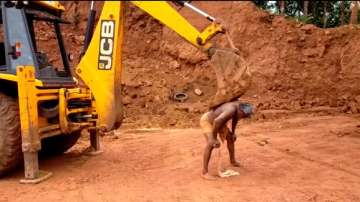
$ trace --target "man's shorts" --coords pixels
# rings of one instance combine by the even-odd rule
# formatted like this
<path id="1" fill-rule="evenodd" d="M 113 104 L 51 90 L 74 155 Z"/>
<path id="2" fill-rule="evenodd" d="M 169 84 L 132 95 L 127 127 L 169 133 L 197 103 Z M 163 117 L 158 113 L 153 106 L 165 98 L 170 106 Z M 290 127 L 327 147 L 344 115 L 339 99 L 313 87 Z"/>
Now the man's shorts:
<path id="1" fill-rule="evenodd" d="M 204 133 L 211 133 L 213 128 L 212 123 L 211 124 L 208 118 L 208 116 L 209 112 L 206 112 L 205 115 L 204 113 L 200 119 L 200 126 L 202 129 Z"/>
<path id="2" fill-rule="evenodd" d="M 205 134 L 207 134 L 212 133 L 213 127 L 213 123 L 210 122 L 208 118 L 208 116 L 209 112 L 206 112 L 200 119 L 200 126 Z M 253 112 L 253 107 L 251 104 L 247 103 L 241 103 L 240 106 L 241 110 L 245 113 L 245 117 L 249 117 Z M 222 140 L 226 139 L 226 136 L 231 133 L 228 125 L 230 125 L 231 121 L 228 121 L 226 125 L 220 129 L 219 133 Z"/>
<path id="3" fill-rule="evenodd" d="M 200 126 L 202 129 L 204 133 L 208 135 L 212 133 L 213 128 L 213 124 L 209 121 L 208 116 L 209 112 L 206 112 L 200 119 Z M 227 135 L 230 134 L 230 130 L 229 130 L 228 126 L 226 125 L 220 129 L 219 134 L 220 137 L 223 142 L 225 140 Z M 226 123 L 228 124 L 230 122 Z"/>

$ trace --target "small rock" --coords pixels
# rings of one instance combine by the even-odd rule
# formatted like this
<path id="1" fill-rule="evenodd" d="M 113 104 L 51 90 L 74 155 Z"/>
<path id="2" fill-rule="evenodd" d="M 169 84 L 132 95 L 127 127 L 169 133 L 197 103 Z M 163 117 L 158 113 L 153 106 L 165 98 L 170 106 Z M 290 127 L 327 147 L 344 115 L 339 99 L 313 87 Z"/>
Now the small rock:
<path id="1" fill-rule="evenodd" d="M 196 88 L 195 90 L 194 88 L 194 93 L 199 96 L 201 96 L 203 93 L 200 89 Z"/>
<path id="2" fill-rule="evenodd" d="M 344 100 L 348 100 L 349 99 L 351 95 L 348 93 L 345 94 L 340 97 Z"/>
<path id="3" fill-rule="evenodd" d="M 329 29 L 328 31 L 327 29 L 325 32 L 326 35 L 329 35 L 330 33 Z"/>
<path id="4" fill-rule="evenodd" d="M 162 79 L 161 79 L 159 84 L 161 88 L 162 87 L 166 85 L 166 80 Z"/>
<path id="5" fill-rule="evenodd" d="M 347 136 L 352 134 L 349 132 L 345 132 L 347 131 L 343 132 L 338 132 L 335 134 L 339 137 L 342 137 Z"/>
<path id="6" fill-rule="evenodd" d="M 169 64 L 171 68 L 177 69 L 181 66 L 180 65 L 176 60 L 173 61 L 169 63 L 171 64 Z"/>
<path id="7" fill-rule="evenodd" d="M 167 123 L 171 126 L 173 126 L 177 124 L 177 120 L 175 119 L 173 119 L 169 121 L 171 122 Z"/>
<path id="8" fill-rule="evenodd" d="M 359 104 L 360 104 L 360 95 L 359 95 L 355 97 L 355 101 Z"/>
<path id="9" fill-rule="evenodd" d="M 337 107 L 338 106 L 337 99 L 335 98 L 330 98 L 329 101 L 329 106 L 332 107 Z"/>
<path id="10" fill-rule="evenodd" d="M 146 81 L 142 82 L 143 87 L 144 86 L 148 86 L 149 87 L 153 85 L 151 81 Z"/>
<path id="11" fill-rule="evenodd" d="M 175 109 L 175 110 L 187 112 L 191 112 L 192 110 L 192 108 L 191 107 L 187 105 L 183 106 L 184 105 L 178 105 L 180 106 L 176 106 Z"/>
<path id="12" fill-rule="evenodd" d="M 74 60 L 74 55 L 70 53 L 69 56 L 69 60 L 72 61 Z"/>
<path id="13" fill-rule="evenodd" d="M 197 108 L 191 108 L 191 111 L 189 112 L 196 113 L 201 113 L 201 110 Z"/>
<path id="14" fill-rule="evenodd" d="M 322 57 L 324 54 L 326 50 L 326 46 L 321 46 L 319 49 L 319 57 Z"/>
<path id="15" fill-rule="evenodd" d="M 289 44 L 290 43 L 294 41 L 294 38 L 292 37 L 287 37 L 286 40 Z"/>
<path id="16" fill-rule="evenodd" d="M 131 96 L 132 99 L 134 99 L 138 97 L 139 96 L 135 93 L 134 92 Z"/>
<path id="17" fill-rule="evenodd" d="M 318 104 L 320 102 L 320 98 L 316 97 L 312 102 L 311 104 L 312 106 Z"/>
<path id="18" fill-rule="evenodd" d="M 313 29 L 314 30 L 316 27 L 315 26 L 310 24 L 307 24 L 303 26 L 299 29 L 303 30 L 301 31 L 305 31 L 305 33 L 311 33 Z"/>
<path id="19" fill-rule="evenodd" d="M 350 102 L 349 106 L 350 108 L 351 113 L 355 114 L 356 112 L 357 114 L 358 110 L 355 102 Z"/>
<path id="20" fill-rule="evenodd" d="M 129 96 L 125 96 L 122 101 L 123 103 L 123 105 L 127 105 L 131 103 L 131 100 Z"/>
<path id="21" fill-rule="evenodd" d="M 318 55 L 318 50 L 317 49 L 307 48 L 309 49 L 304 49 L 303 52 L 304 55 L 310 57 L 314 57 Z"/>
<path id="22" fill-rule="evenodd" d="M 81 35 L 79 36 L 74 36 L 75 40 L 76 43 L 80 43 L 84 42 L 85 37 Z"/>
<path id="23" fill-rule="evenodd" d="M 265 146 L 265 145 L 269 144 L 269 141 L 266 139 L 259 141 L 256 143 L 261 146 Z"/>
<path id="24" fill-rule="evenodd" d="M 119 139 L 119 136 L 116 134 L 115 133 L 112 137 L 112 139 L 117 140 L 115 139 Z"/>
<path id="25" fill-rule="evenodd" d="M 155 103 L 156 102 L 160 102 L 161 100 L 160 96 L 158 95 L 157 94 L 154 98 Z"/>

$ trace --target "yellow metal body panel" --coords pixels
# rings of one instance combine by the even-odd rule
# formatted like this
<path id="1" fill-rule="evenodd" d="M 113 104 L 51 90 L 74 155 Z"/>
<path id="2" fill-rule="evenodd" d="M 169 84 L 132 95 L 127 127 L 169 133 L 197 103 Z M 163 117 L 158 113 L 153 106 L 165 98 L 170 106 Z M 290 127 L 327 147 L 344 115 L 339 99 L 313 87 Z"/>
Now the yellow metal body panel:
<path id="1" fill-rule="evenodd" d="M 203 49 L 207 50 L 212 47 L 210 43 L 209 45 L 207 41 L 213 37 L 218 33 L 224 33 L 225 31 L 221 24 L 215 23 L 216 22 L 212 23 L 207 27 L 203 30 L 203 31 L 199 36 L 199 37 L 201 40 L 201 44 L 205 46 L 205 48 Z"/>
<path id="2" fill-rule="evenodd" d="M 161 22 L 174 31 L 186 40 L 203 51 L 206 51 L 212 47 L 212 45 L 209 41 L 213 36 L 220 32 L 223 32 L 224 30 L 221 25 L 216 23 L 212 23 L 201 33 L 194 27 L 182 16 L 172 7 L 168 3 L 164 1 L 130 1 L 135 5 L 152 16 L 153 17 Z M 199 39 L 201 40 L 199 44 Z"/>
<path id="3" fill-rule="evenodd" d="M 17 69 L 17 76 L 11 77 L 13 81 L 18 83 L 19 105 L 20 115 L 21 131 L 23 139 L 23 150 L 26 151 L 30 150 L 32 151 L 40 149 L 40 139 L 54 135 L 65 134 L 69 134 L 74 131 L 81 129 L 87 126 L 94 126 L 93 120 L 87 121 L 80 123 L 74 123 L 68 120 L 68 115 L 76 113 L 84 113 L 88 115 L 96 115 L 95 110 L 91 107 L 69 109 L 67 105 L 70 99 L 92 100 L 90 91 L 86 89 L 76 88 L 68 89 L 64 88 L 56 89 L 39 89 L 37 81 L 34 77 L 35 74 L 33 66 L 19 66 Z M 57 124 L 50 124 L 46 117 L 42 117 L 38 112 L 38 104 L 43 101 L 49 101 L 52 100 L 59 100 L 59 118 Z"/>
<path id="4" fill-rule="evenodd" d="M 18 82 L 18 77 L 17 75 L 9 74 L 0 73 L 0 80 L 7 80 L 9 81 Z M 37 79 L 36 78 L 34 82 L 36 86 L 43 86 L 43 85 L 42 81 L 41 81 Z"/>
<path id="5" fill-rule="evenodd" d="M 43 176 L 43 172 L 39 171 L 37 152 L 41 149 L 41 139 L 52 136 L 63 134 L 69 134 L 74 131 L 95 126 L 92 120 L 82 121 L 81 123 L 69 121 L 67 114 L 72 112 L 67 106 L 71 98 L 70 94 L 75 93 L 75 98 L 91 100 L 91 96 L 89 92 L 78 88 L 70 89 L 61 88 L 59 89 L 41 89 L 36 86 L 35 73 L 35 68 L 32 66 L 18 66 L 16 70 L 17 74 L 18 94 L 19 109 L 21 130 L 22 146 L 23 155 L 24 159 L 25 179 L 20 182 L 26 183 L 37 183 L 44 179 Z M 47 118 L 40 115 L 38 109 L 41 105 L 41 101 L 48 101 L 50 100 L 59 100 L 59 106 L 58 123 L 52 124 L 49 123 Z M 83 115 L 92 116 L 92 110 L 87 107 L 80 111 L 85 114 Z M 51 117 L 51 118 L 55 118 L 56 114 Z M 88 111 L 84 109 L 90 109 Z M 46 175 L 47 177 L 51 175 Z"/>
<path id="6" fill-rule="evenodd" d="M 22 150 L 28 152 L 35 152 L 39 150 L 41 146 L 38 131 L 38 115 L 37 100 L 36 98 L 37 94 L 35 84 L 35 71 L 33 66 L 20 66 L 17 68 L 18 82 L 18 91 L 19 107 L 21 127 L 22 143 Z"/>
<path id="7" fill-rule="evenodd" d="M 8 74 L 0 73 L 0 79 L 2 80 L 6 80 L 16 82 L 18 81 L 18 77 L 17 76 L 12 74 Z"/>
<path id="8" fill-rule="evenodd" d="M 114 1 L 105 1 L 102 12 L 90 43 L 86 52 L 77 67 L 75 72 L 79 77 L 90 89 L 95 100 L 96 106 L 96 111 L 98 115 L 98 121 L 97 126 L 102 130 L 106 131 L 114 128 L 114 124 L 121 120 L 122 113 L 121 102 L 121 70 L 122 72 L 121 56 L 123 40 L 124 26 L 124 2 Z"/>

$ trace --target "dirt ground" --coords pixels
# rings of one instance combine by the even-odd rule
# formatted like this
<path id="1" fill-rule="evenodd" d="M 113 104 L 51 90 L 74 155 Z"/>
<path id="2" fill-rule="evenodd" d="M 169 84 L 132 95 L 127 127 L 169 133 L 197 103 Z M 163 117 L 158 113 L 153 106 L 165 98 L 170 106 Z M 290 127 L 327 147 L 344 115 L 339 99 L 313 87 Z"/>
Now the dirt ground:
<path id="1" fill-rule="evenodd" d="M 126 130 L 118 131 L 114 136 L 108 136 L 103 139 L 104 154 L 92 157 L 83 154 L 88 142 L 84 138 L 74 149 L 62 156 L 41 161 L 41 168 L 53 172 L 54 176 L 39 185 L 20 185 L 18 181 L 22 176 L 21 169 L 0 181 L 0 202 L 15 201 L 256 201 L 313 202 L 317 201 L 336 202 L 353 202 L 360 201 L 360 161 L 358 157 L 360 149 L 360 128 L 359 115 L 339 115 L 335 116 L 303 114 L 294 114 L 287 117 L 273 120 L 252 122 L 248 121 L 242 122 L 239 128 L 239 138 L 236 144 L 236 155 L 242 166 L 234 169 L 240 172 L 240 176 L 214 181 L 206 181 L 200 178 L 202 150 L 204 146 L 204 139 L 199 129 L 178 129 Z M 213 166 L 211 172 L 215 171 Z"/>
<path id="2" fill-rule="evenodd" d="M 102 142 L 104 153 L 98 156 L 89 156 L 84 152 L 88 144 L 88 138 L 84 136 L 73 149 L 61 156 L 41 160 L 41 169 L 55 173 L 50 179 L 38 185 L 19 185 L 23 172 L 21 168 L 12 174 L 0 180 L 0 202 L 25 201 L 204 201 L 335 202 L 360 202 L 360 86 L 359 56 L 360 27 L 355 25 L 329 29 L 323 29 L 301 23 L 288 17 L 272 15 L 254 6 L 251 2 L 228 1 L 224 2 L 192 2 L 197 6 L 229 23 L 230 31 L 236 46 L 251 68 L 253 83 L 247 94 L 242 97 L 255 105 L 258 111 L 252 119 L 241 122 L 238 130 L 239 136 L 236 146 L 236 155 L 242 166 L 233 170 L 239 171 L 240 176 L 214 181 L 205 181 L 200 177 L 204 139 L 198 126 L 199 117 L 207 108 L 206 103 L 216 90 L 215 76 L 206 57 L 172 31 L 133 6 L 127 4 L 123 65 L 123 96 L 125 116 L 123 127 L 113 135 L 104 137 Z M 77 10 L 75 2 L 63 2 L 68 12 L 65 16 L 68 20 L 77 19 L 79 23 L 63 29 L 68 48 L 74 59 L 72 66 L 77 64 L 77 58 L 82 46 L 89 2 L 80 2 Z M 208 23 L 187 9 L 180 9 L 180 13 L 200 30 Z M 55 46 L 50 42 L 46 27 L 42 25 L 38 30 L 45 35 L 40 39 L 50 50 L 50 60 L 56 64 L 59 59 L 55 57 Z M 190 98 L 183 103 L 175 102 L 170 96 L 177 91 L 186 92 Z M 203 91 L 201 96 L 194 94 L 195 88 Z M 223 44 L 223 40 L 216 38 L 215 44 Z M 101 2 L 96 2 L 96 9 L 101 10 Z M 211 173 L 215 171 L 212 164 Z"/>

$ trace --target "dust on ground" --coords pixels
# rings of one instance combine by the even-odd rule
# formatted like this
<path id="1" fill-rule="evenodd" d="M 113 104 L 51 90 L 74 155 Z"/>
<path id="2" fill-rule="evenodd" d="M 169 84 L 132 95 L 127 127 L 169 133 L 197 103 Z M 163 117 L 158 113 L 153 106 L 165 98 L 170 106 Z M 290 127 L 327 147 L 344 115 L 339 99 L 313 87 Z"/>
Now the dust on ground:
<path id="1" fill-rule="evenodd" d="M 340 201 L 355 202 L 360 201 L 360 162 L 358 155 L 360 148 L 360 135 L 359 115 L 350 115 L 324 116 L 305 114 L 297 114 L 290 117 L 278 119 L 271 121 L 241 122 L 238 130 L 240 135 L 236 144 L 236 156 L 241 164 L 241 168 L 231 168 L 240 172 L 240 176 L 214 181 L 206 181 L 200 177 L 204 144 L 204 139 L 199 129 L 180 129 L 126 130 L 120 131 L 114 136 L 107 136 L 103 141 L 104 153 L 98 156 L 87 156 L 82 152 L 89 143 L 84 139 L 74 148 L 64 155 L 54 158 L 42 160 L 40 164 L 41 169 L 54 172 L 53 177 L 38 185 L 20 185 L 18 181 L 24 175 L 21 169 L 0 181 L 0 201 L 134 201 L 271 201 L 298 202 L 311 201 Z M 210 172 L 215 174 L 215 165 L 211 166 Z"/>

